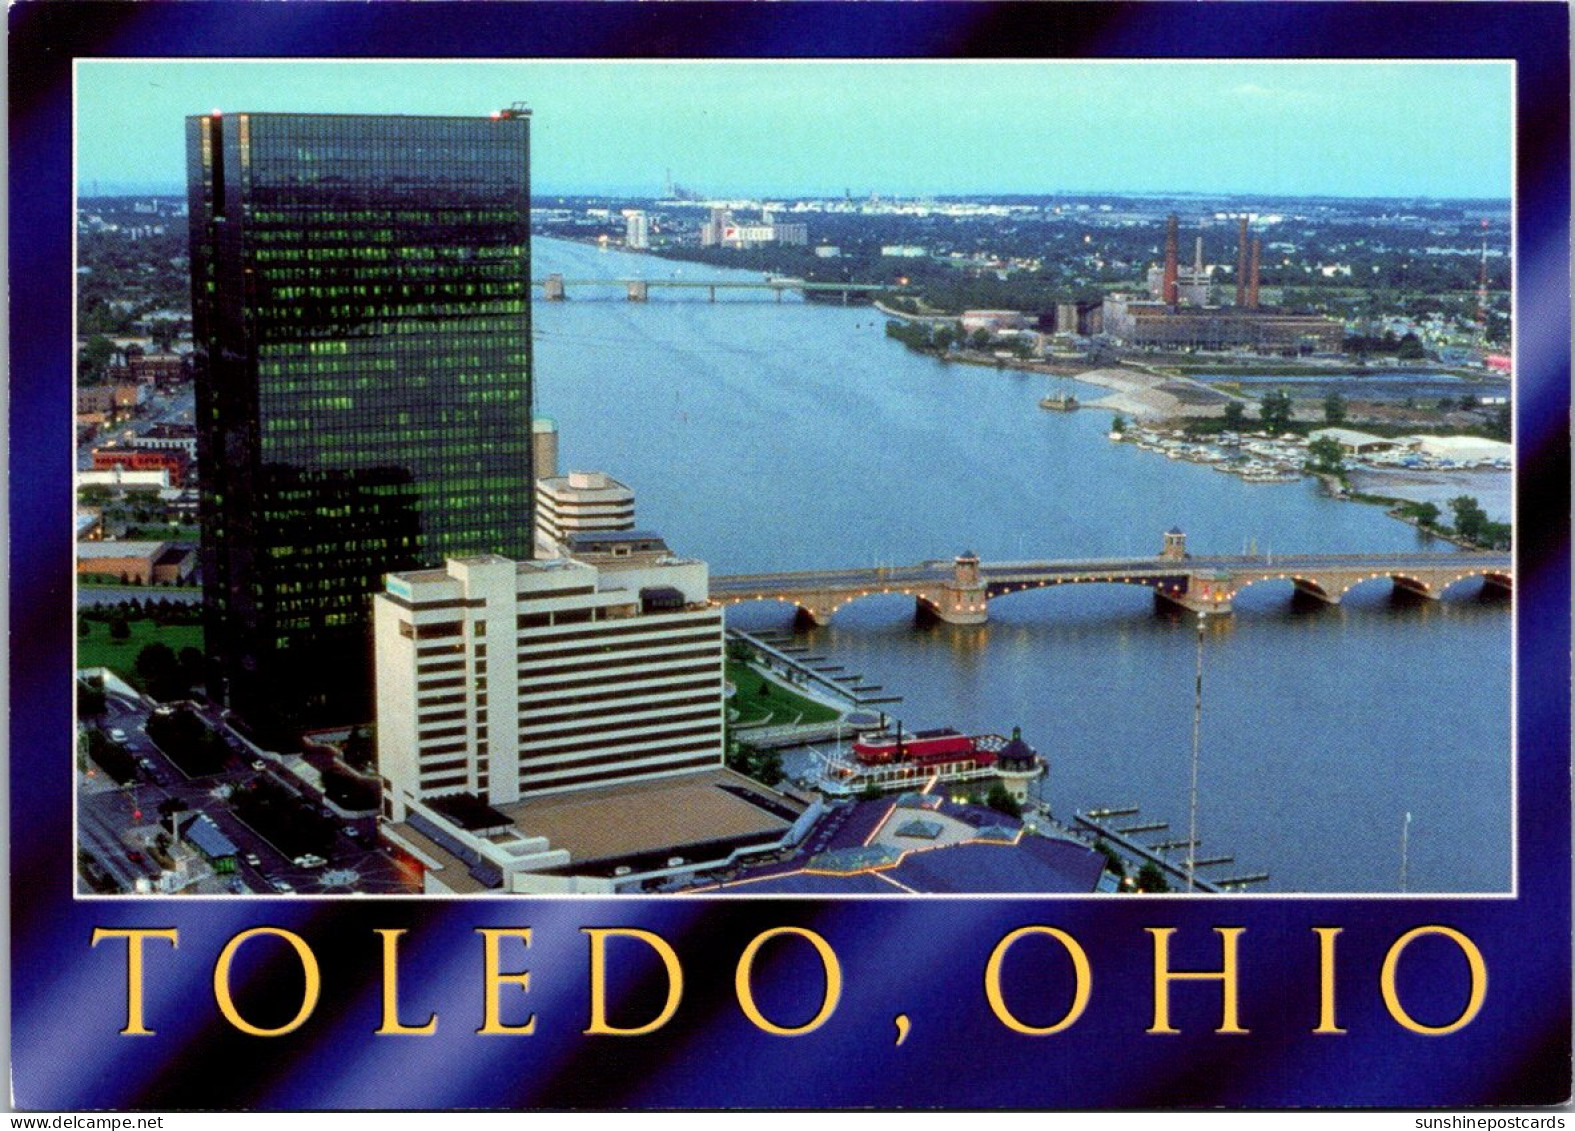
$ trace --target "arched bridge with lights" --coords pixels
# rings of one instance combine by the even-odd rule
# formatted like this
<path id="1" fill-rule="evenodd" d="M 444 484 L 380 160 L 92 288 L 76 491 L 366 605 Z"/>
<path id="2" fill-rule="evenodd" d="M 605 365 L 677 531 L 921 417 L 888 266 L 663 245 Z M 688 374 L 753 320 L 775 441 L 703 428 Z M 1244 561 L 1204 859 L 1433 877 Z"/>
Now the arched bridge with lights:
<path id="1" fill-rule="evenodd" d="M 920 612 L 952 624 L 985 624 L 989 601 L 1024 590 L 1067 584 L 1115 583 L 1148 586 L 1159 600 L 1196 613 L 1231 613 L 1234 596 L 1253 584 L 1277 580 L 1290 581 L 1297 591 L 1334 605 L 1354 586 L 1378 578 L 1389 579 L 1396 588 L 1435 600 L 1453 585 L 1473 577 L 1505 590 L 1513 589 L 1513 557 L 1507 552 L 1197 556 L 1186 553 L 1184 537 L 1176 530 L 1165 536 L 1164 550 L 1158 557 L 987 563 L 969 552 L 948 561 L 929 561 L 917 565 L 712 577 L 710 587 L 711 603 L 726 606 L 761 601 L 792 603 L 815 624 L 824 624 L 841 607 L 864 597 L 893 593 L 913 597 Z"/>

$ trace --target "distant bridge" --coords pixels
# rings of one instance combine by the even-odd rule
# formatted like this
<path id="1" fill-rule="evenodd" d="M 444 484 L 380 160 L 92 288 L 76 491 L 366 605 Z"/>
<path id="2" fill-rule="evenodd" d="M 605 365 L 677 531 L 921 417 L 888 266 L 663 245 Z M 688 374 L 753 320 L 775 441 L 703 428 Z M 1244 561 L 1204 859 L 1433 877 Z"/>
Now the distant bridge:
<path id="1" fill-rule="evenodd" d="M 1290 581 L 1298 591 L 1334 605 L 1357 583 L 1385 577 L 1397 588 L 1434 600 L 1452 585 L 1472 577 L 1509 591 L 1513 586 L 1511 553 L 1499 552 L 1367 554 L 1190 556 L 1178 532 L 1170 533 L 1160 557 L 984 563 L 970 553 L 945 561 L 930 561 L 918 565 L 712 577 L 710 587 L 711 603 L 726 606 L 765 600 L 793 604 L 815 624 L 825 624 L 835 612 L 852 601 L 881 594 L 912 595 L 919 610 L 950 624 L 985 624 L 988 601 L 1026 590 L 1066 584 L 1119 583 L 1149 587 L 1158 599 L 1195 613 L 1230 614 L 1234 596 L 1251 585 L 1274 580 Z"/>
<path id="2" fill-rule="evenodd" d="M 875 293 L 885 291 L 902 292 L 904 287 L 879 284 L 810 282 L 793 277 L 771 277 L 761 280 L 697 280 L 629 278 L 595 278 L 569 279 L 559 274 L 551 274 L 542 279 L 533 280 L 532 286 L 542 289 L 544 299 L 551 301 L 560 301 L 566 298 L 569 287 L 611 287 L 624 289 L 627 299 L 632 302 L 647 302 L 650 290 L 658 288 L 706 290 L 712 303 L 716 301 L 718 291 L 737 290 L 773 290 L 779 303 L 786 292 L 841 294 L 845 303 L 850 295 Z"/>

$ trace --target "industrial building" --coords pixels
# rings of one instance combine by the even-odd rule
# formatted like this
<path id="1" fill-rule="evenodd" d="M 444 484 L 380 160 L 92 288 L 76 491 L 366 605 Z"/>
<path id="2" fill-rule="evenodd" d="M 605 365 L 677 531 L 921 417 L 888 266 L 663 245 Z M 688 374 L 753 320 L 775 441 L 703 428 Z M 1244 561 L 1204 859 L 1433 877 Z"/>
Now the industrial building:
<path id="1" fill-rule="evenodd" d="M 197 564 L 197 551 L 193 546 L 161 541 L 102 541 L 86 540 L 76 544 L 77 575 L 89 578 L 104 577 L 140 586 L 176 584 L 189 580 Z"/>
<path id="2" fill-rule="evenodd" d="M 650 246 L 650 224 L 648 215 L 644 210 L 626 209 L 622 213 L 626 223 L 625 246 L 631 250 L 648 250 Z"/>
<path id="3" fill-rule="evenodd" d="M 447 557 L 492 553 L 523 559 L 533 552 L 528 111 L 513 109 L 476 117 L 442 117 L 214 112 L 186 120 L 205 631 L 211 695 L 283 741 L 306 725 L 339 723 L 370 715 L 369 603 L 387 571 L 439 566 Z"/>
<path id="4" fill-rule="evenodd" d="M 1123 293 L 1107 294 L 1102 306 L 1101 323 L 1102 333 L 1124 345 L 1138 348 L 1173 350 L 1217 350 L 1248 349 L 1264 353 L 1290 354 L 1337 353 L 1345 336 L 1342 323 L 1324 316 L 1299 314 L 1260 305 L 1261 238 L 1250 238 L 1246 218 L 1241 218 L 1236 271 L 1235 304 L 1229 307 L 1216 304 L 1211 268 L 1205 265 L 1201 238 L 1197 241 L 1192 272 L 1184 273 L 1180 269 L 1178 219 L 1173 213 L 1168 220 L 1164 265 L 1150 272 L 1151 299 Z"/>
<path id="5" fill-rule="evenodd" d="M 99 471 L 118 469 L 129 472 L 162 471 L 166 473 L 168 484 L 172 487 L 184 486 L 189 465 L 188 456 L 179 449 L 166 449 L 119 447 L 95 448 L 92 453 L 92 470 Z"/>
<path id="6" fill-rule="evenodd" d="M 762 212 L 759 222 L 751 223 L 738 220 L 729 209 L 714 209 L 709 219 L 700 226 L 700 245 L 739 249 L 750 249 L 772 244 L 806 246 L 808 242 L 807 225 L 800 223 L 777 223 L 769 212 Z"/>

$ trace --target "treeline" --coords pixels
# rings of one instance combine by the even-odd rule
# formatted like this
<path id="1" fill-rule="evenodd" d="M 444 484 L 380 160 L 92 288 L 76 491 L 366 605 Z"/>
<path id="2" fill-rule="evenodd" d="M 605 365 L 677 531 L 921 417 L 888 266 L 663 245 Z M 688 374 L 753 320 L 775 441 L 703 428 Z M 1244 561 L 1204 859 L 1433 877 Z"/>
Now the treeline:
<path id="1" fill-rule="evenodd" d="M 113 627 L 116 622 L 122 623 L 146 619 L 157 625 L 187 625 L 200 624 L 202 619 L 202 605 L 197 601 L 174 601 L 162 598 L 144 600 L 132 598 L 112 603 L 102 603 L 81 607 L 78 612 L 78 621 L 108 622 Z"/>
<path id="2" fill-rule="evenodd" d="M 1394 508 L 1397 513 L 1415 521 L 1421 529 L 1470 543 L 1479 548 L 1498 550 L 1509 550 L 1512 543 L 1512 525 L 1491 521 L 1475 497 L 1462 495 L 1448 501 L 1454 525 L 1442 523 L 1443 512 L 1435 503 L 1427 502 L 1401 501 Z"/>
<path id="3" fill-rule="evenodd" d="M 1417 334 L 1410 332 L 1398 337 L 1390 330 L 1379 336 L 1370 336 L 1347 334 L 1342 343 L 1342 352 L 1360 357 L 1371 355 L 1393 355 L 1398 360 L 1424 360 L 1427 354 Z"/>

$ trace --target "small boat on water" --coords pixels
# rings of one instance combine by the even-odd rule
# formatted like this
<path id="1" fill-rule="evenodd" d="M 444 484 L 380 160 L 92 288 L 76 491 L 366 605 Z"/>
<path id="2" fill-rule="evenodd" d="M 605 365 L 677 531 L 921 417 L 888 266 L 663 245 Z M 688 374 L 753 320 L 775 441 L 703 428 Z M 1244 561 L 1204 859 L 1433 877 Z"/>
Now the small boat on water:
<path id="1" fill-rule="evenodd" d="M 1040 408 L 1048 410 L 1061 411 L 1073 411 L 1080 407 L 1075 396 L 1063 393 L 1042 398 L 1038 403 Z"/>

